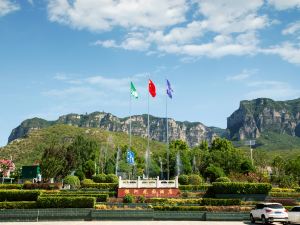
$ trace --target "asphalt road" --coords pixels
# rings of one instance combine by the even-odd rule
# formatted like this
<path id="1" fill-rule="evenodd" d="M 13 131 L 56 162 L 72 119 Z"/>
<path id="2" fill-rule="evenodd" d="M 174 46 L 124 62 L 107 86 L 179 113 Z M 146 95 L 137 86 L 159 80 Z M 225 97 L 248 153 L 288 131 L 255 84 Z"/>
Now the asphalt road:
<path id="1" fill-rule="evenodd" d="M 31 224 L 38 225 L 249 225 L 252 223 L 248 222 L 235 222 L 231 221 L 227 222 L 217 221 L 57 221 L 55 222 L 2 222 L 1 225 L 27 225 Z"/>

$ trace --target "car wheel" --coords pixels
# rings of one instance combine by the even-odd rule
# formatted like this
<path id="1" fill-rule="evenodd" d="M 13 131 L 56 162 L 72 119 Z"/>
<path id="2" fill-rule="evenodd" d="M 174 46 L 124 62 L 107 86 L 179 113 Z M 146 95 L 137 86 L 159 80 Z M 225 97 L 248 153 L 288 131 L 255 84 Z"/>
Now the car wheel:
<path id="1" fill-rule="evenodd" d="M 266 219 L 264 215 L 262 215 L 261 218 L 262 224 L 268 224 L 268 220 Z"/>
<path id="2" fill-rule="evenodd" d="M 251 213 L 250 218 L 251 223 L 255 224 L 255 220 L 252 214 Z"/>

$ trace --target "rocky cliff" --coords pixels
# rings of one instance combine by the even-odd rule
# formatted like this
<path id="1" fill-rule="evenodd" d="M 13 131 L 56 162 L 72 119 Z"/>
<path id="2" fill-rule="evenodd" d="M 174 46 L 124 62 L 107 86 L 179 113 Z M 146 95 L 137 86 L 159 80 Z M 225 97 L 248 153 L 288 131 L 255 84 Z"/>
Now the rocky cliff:
<path id="1" fill-rule="evenodd" d="M 282 134 L 287 134 L 292 136 L 296 136 L 300 137 L 300 98 L 298 99 L 287 101 L 274 101 L 270 99 L 264 98 L 261 98 L 250 101 L 241 101 L 239 109 L 234 112 L 227 120 L 227 127 L 230 132 L 230 138 L 233 140 L 237 140 L 252 139 L 259 138 L 262 133 L 267 132 L 272 132 Z"/>
<path id="2" fill-rule="evenodd" d="M 7 142 L 10 142 L 16 139 L 24 137 L 33 130 L 45 128 L 55 124 L 67 124 L 71 126 L 101 128 L 109 131 L 120 132 L 124 132 L 128 133 L 130 121 L 130 117 L 123 118 L 119 118 L 109 113 L 99 112 L 96 112 L 84 115 L 74 114 L 70 114 L 59 117 L 59 119 L 55 121 L 48 121 L 37 118 L 26 120 L 19 126 L 12 131 Z M 198 122 L 180 122 L 173 119 L 169 119 L 169 130 L 170 140 L 180 139 L 186 141 L 190 146 L 194 146 L 198 144 L 203 140 L 211 141 L 215 136 L 226 136 L 227 134 L 226 130 L 214 127 L 208 127 Z M 164 142 L 166 139 L 166 119 L 150 116 L 150 139 Z M 135 115 L 131 117 L 132 125 L 132 134 L 136 136 L 147 137 L 147 115 Z"/>

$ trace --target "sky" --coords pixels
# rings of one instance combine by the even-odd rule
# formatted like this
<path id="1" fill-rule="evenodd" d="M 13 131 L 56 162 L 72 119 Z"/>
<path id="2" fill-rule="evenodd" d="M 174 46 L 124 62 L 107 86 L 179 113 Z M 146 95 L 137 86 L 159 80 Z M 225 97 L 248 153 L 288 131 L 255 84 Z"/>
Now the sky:
<path id="1" fill-rule="evenodd" d="M 0 0 L 0 146 L 6 145 L 10 132 L 24 120 L 29 118 L 38 117 L 54 121 L 61 115 L 72 113 L 90 113 L 96 111 L 109 112 L 119 117 L 129 116 L 130 82 L 131 80 L 139 93 L 139 99 L 132 101 L 132 114 L 140 114 L 147 113 L 148 78 L 156 84 L 157 96 L 149 99 L 149 114 L 161 117 L 166 116 L 166 78 L 170 81 L 174 91 L 172 100 L 168 99 L 168 116 L 181 121 L 198 121 L 210 126 L 226 128 L 227 119 L 239 106 L 240 101 L 264 97 L 276 100 L 286 100 L 298 98 L 300 94 L 300 0 L 151 0 Z"/>

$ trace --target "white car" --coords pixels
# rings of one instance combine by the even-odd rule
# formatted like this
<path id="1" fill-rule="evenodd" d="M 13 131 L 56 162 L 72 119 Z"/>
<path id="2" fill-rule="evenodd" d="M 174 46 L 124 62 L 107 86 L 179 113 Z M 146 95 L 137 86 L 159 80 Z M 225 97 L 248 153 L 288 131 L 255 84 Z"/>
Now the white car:
<path id="1" fill-rule="evenodd" d="M 250 213 L 250 217 L 251 223 L 255 223 L 256 221 L 260 221 L 264 224 L 266 224 L 274 222 L 282 222 L 283 224 L 287 224 L 288 220 L 288 213 L 286 209 L 279 203 L 258 203 L 255 208 L 252 209 Z"/>
<path id="2" fill-rule="evenodd" d="M 288 213 L 289 218 L 289 222 L 292 224 L 300 224 L 300 206 L 296 206 L 292 208 Z"/>

